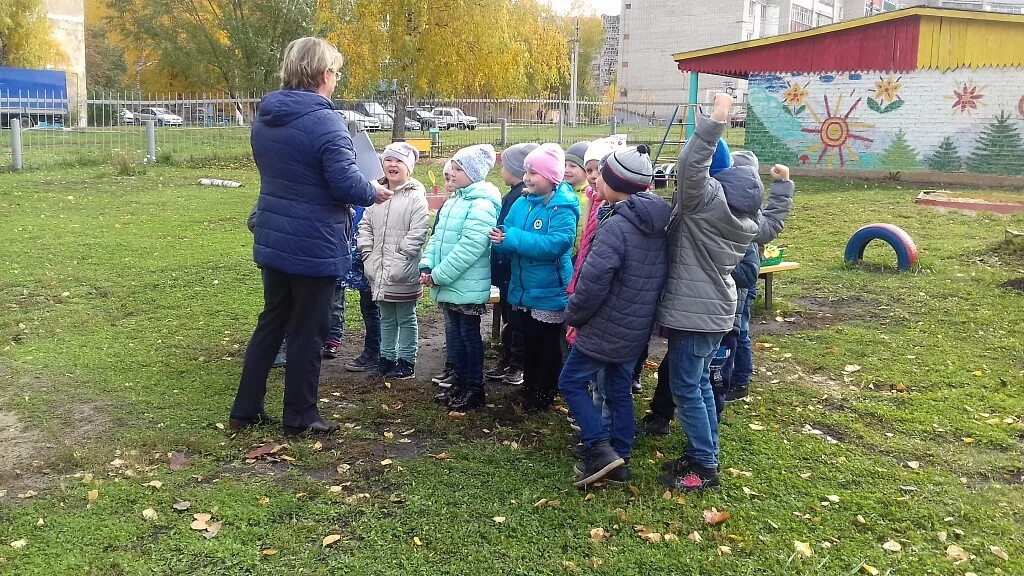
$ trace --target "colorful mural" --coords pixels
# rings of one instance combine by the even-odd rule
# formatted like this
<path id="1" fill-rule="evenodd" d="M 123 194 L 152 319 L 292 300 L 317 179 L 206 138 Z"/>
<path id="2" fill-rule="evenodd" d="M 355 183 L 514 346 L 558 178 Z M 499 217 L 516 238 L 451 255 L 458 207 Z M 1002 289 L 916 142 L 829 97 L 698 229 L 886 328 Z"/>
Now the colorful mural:
<path id="1" fill-rule="evenodd" d="M 899 75 L 892 73 L 808 75 L 755 75 L 750 77 L 746 145 L 765 162 L 781 162 L 821 169 L 963 172 L 1024 176 L 1024 98 L 1018 88 L 1024 84 L 1024 69 L 972 69 L 968 77 L 963 70 L 920 70 Z"/>

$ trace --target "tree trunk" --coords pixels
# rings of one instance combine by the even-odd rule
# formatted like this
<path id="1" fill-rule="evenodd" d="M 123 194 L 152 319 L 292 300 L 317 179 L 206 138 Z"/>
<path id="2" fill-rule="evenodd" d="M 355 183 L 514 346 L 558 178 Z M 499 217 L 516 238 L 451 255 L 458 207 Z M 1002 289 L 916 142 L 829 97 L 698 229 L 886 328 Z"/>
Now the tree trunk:
<path id="1" fill-rule="evenodd" d="M 392 135 L 393 141 L 400 141 L 405 139 L 405 130 L 406 104 L 408 100 L 407 87 L 401 86 L 396 92 L 394 112 L 393 113 L 393 128 Z"/>

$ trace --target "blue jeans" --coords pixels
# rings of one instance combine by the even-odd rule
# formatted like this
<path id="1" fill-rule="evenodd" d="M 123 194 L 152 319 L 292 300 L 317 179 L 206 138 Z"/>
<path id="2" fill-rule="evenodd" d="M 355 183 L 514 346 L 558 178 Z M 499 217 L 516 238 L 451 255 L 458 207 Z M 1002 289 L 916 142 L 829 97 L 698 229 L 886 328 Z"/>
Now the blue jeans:
<path id="1" fill-rule="evenodd" d="M 611 411 L 606 401 L 605 388 L 605 372 L 603 368 L 597 375 L 593 387 L 592 397 L 594 405 L 601 413 L 602 422 L 606 429 L 610 430 L 611 422 Z"/>
<path id="2" fill-rule="evenodd" d="M 741 314 L 739 335 L 731 369 L 728 379 L 732 386 L 748 386 L 751 379 L 753 367 L 752 362 L 752 344 L 749 333 L 750 318 L 753 305 L 757 295 L 757 284 L 752 288 L 748 289 Z"/>
<path id="3" fill-rule="evenodd" d="M 418 347 L 418 325 L 416 313 L 416 300 L 404 302 L 392 302 L 382 301 L 378 303 L 381 311 L 381 357 L 391 360 L 403 359 L 413 364 L 416 362 Z"/>
<path id="4" fill-rule="evenodd" d="M 444 309 L 446 325 L 446 346 L 448 358 L 452 361 L 457 381 L 461 385 L 469 388 L 483 389 L 483 342 L 480 330 L 481 317 L 477 315 L 465 314 L 448 309 Z"/>
<path id="5" fill-rule="evenodd" d="M 346 291 L 344 286 L 336 285 L 332 302 L 331 313 L 331 321 L 330 328 L 327 335 L 326 340 L 330 340 L 341 341 L 344 335 L 344 330 L 346 303 Z"/>
<path id="6" fill-rule="evenodd" d="M 614 450 L 623 458 L 630 458 L 635 431 L 635 422 L 631 390 L 632 374 L 636 362 L 611 363 L 590 357 L 576 348 L 572 348 L 560 374 L 558 386 L 577 424 L 581 428 L 580 437 L 582 443 L 589 447 L 602 440 L 609 440 Z M 604 400 L 609 409 L 610 422 L 607 429 L 602 421 L 601 412 L 595 405 L 594 399 L 589 390 L 589 385 L 603 370 Z"/>
<path id="7" fill-rule="evenodd" d="M 690 461 L 703 467 L 711 469 L 717 468 L 717 458 L 719 450 L 717 410 L 710 382 L 710 366 L 724 333 L 706 333 L 670 330 L 667 356 L 670 360 L 670 386 L 675 406 L 675 414 L 688 439 L 687 454 Z"/>

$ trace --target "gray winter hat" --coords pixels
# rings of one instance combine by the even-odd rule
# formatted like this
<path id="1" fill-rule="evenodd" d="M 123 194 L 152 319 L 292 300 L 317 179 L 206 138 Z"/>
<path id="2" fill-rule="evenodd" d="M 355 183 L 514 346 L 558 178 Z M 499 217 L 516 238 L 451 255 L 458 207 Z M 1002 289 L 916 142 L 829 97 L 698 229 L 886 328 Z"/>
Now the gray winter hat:
<path id="1" fill-rule="evenodd" d="M 451 159 L 453 163 L 458 164 L 474 183 L 482 181 L 485 179 L 489 171 L 493 168 L 496 158 L 495 149 L 489 144 L 479 144 L 465 147 L 457 151 Z"/>
<path id="2" fill-rule="evenodd" d="M 566 162 L 571 162 L 583 168 L 585 164 L 584 160 L 587 151 L 591 143 L 588 141 L 582 141 L 574 144 L 569 147 L 566 152 L 565 157 Z"/>
<path id="3" fill-rule="evenodd" d="M 621 193 L 632 194 L 648 190 L 653 182 L 653 166 L 649 157 L 650 149 L 645 144 L 640 146 L 618 150 L 607 156 L 601 164 L 601 177 L 611 189 Z"/>
<path id="4" fill-rule="evenodd" d="M 526 170 L 524 166 L 524 162 L 527 155 L 539 146 L 537 143 L 521 143 L 509 147 L 504 150 L 501 155 L 501 164 L 514 176 L 521 180 L 524 178 Z"/>

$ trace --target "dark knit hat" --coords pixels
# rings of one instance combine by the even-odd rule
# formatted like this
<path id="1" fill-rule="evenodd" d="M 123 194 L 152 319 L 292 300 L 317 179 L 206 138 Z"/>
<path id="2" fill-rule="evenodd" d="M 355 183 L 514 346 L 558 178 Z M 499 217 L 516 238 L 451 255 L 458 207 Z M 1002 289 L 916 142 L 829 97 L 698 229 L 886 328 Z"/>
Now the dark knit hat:
<path id="1" fill-rule="evenodd" d="M 527 155 L 539 146 L 537 143 L 521 143 L 506 148 L 501 154 L 501 163 L 512 175 L 522 180 L 526 170 L 524 166 L 524 162 Z"/>
<path id="2" fill-rule="evenodd" d="M 571 162 L 583 168 L 585 167 L 584 157 L 590 145 L 590 141 L 582 141 L 574 144 L 569 147 L 566 152 L 565 157 L 566 162 Z"/>
<path id="3" fill-rule="evenodd" d="M 601 176 L 605 183 L 613 190 L 621 193 L 632 194 L 648 190 L 653 183 L 653 166 L 649 157 L 650 149 L 645 145 L 618 150 L 607 156 L 601 164 Z"/>

